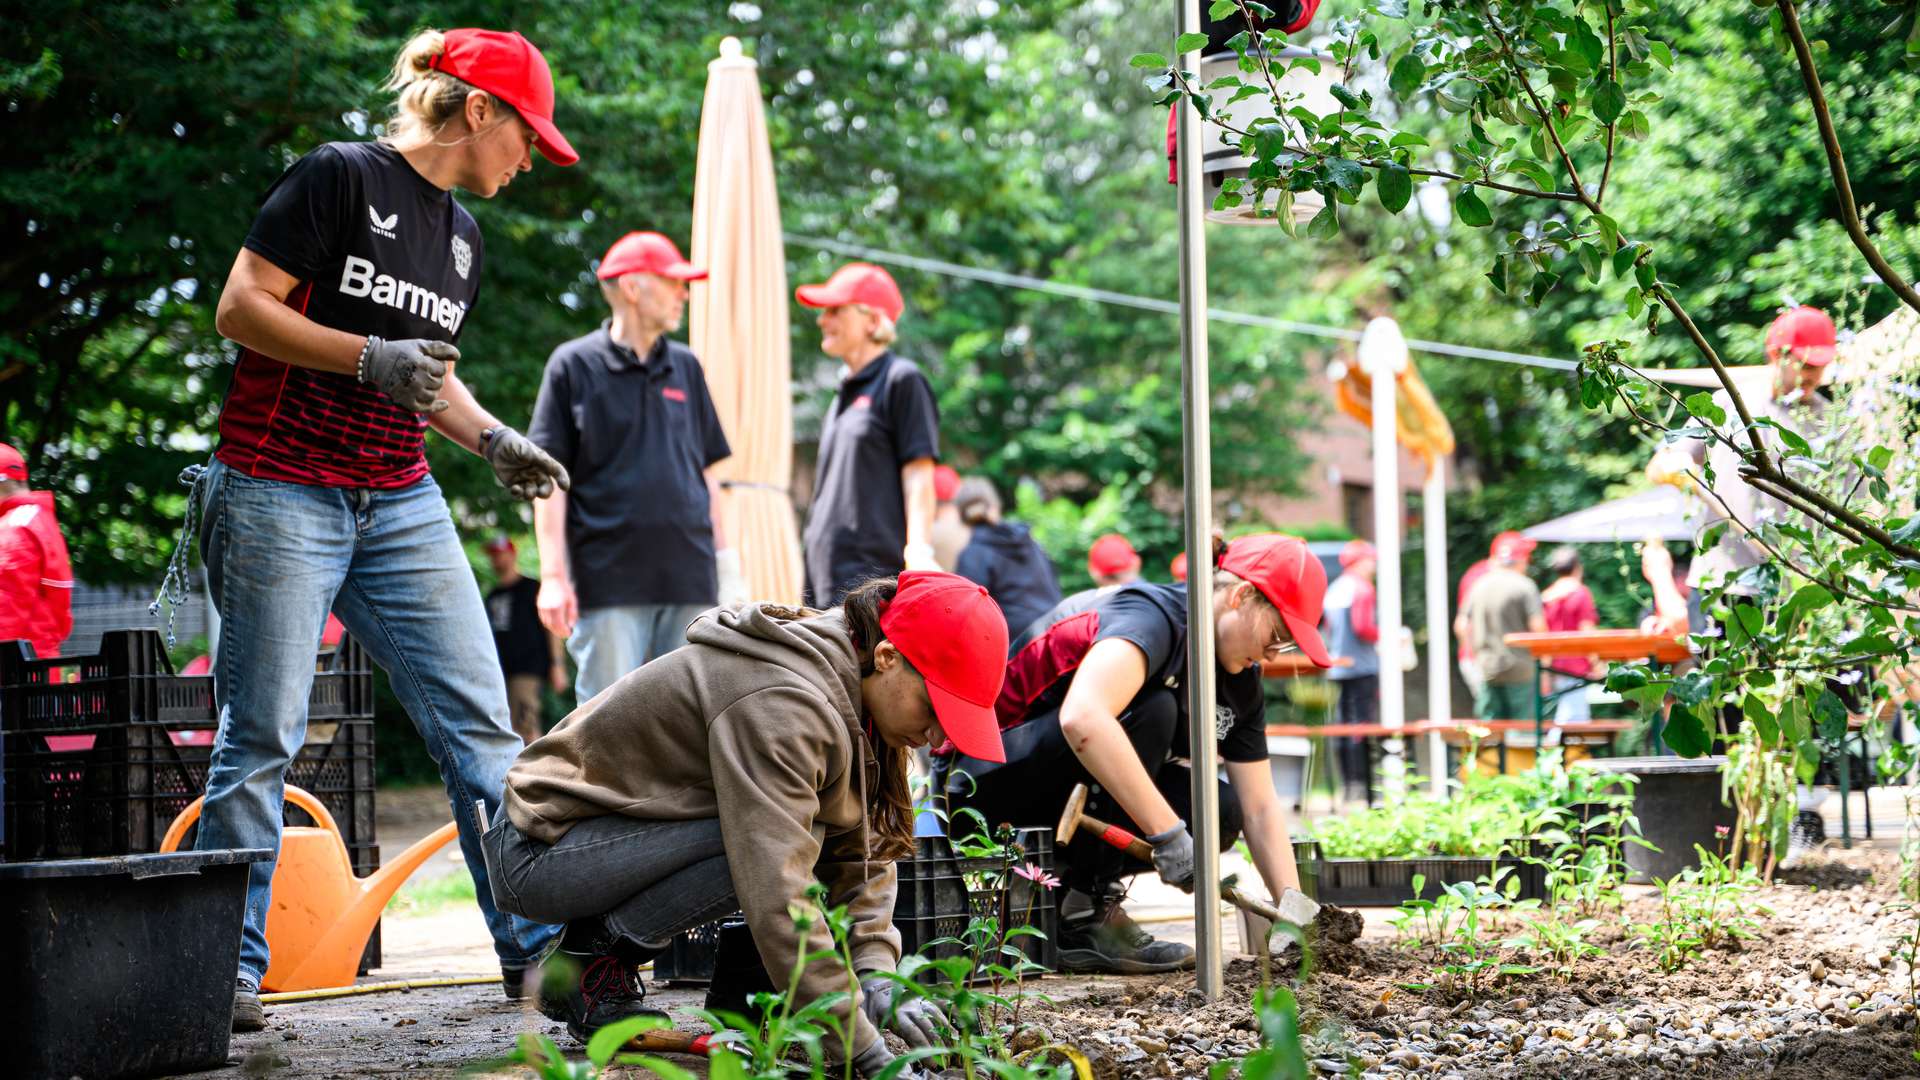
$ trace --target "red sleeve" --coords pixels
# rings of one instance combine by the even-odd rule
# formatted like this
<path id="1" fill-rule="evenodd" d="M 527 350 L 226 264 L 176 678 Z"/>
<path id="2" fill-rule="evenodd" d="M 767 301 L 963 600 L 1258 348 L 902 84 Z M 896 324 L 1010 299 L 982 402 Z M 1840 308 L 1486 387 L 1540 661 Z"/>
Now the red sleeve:
<path id="1" fill-rule="evenodd" d="M 1371 583 L 1362 583 L 1356 590 L 1350 610 L 1350 618 L 1353 631 L 1358 638 L 1369 643 L 1376 643 L 1379 638 L 1375 589 Z"/>
<path id="2" fill-rule="evenodd" d="M 1577 614 L 1576 627 L 1584 627 L 1590 625 L 1597 627 L 1598 623 L 1598 615 L 1597 608 L 1591 592 L 1583 586 L 1579 593 L 1579 608 Z"/>

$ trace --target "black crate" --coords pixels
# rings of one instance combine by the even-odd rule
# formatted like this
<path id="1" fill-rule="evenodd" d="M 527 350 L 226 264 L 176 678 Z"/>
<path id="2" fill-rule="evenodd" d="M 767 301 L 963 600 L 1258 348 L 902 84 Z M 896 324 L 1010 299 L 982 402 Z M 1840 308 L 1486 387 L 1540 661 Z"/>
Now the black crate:
<path id="1" fill-rule="evenodd" d="M 901 933 L 903 955 L 921 954 L 938 960 L 963 954 L 963 945 L 942 939 L 962 939 L 973 917 L 996 916 L 1003 931 L 1030 925 L 1044 936 L 1021 935 L 1006 941 L 1036 963 L 1052 971 L 1058 967 L 1058 911 L 1053 892 L 1015 873 L 1003 898 L 1004 909 L 994 910 L 1002 863 L 996 859 L 957 856 L 943 837 L 921 838 L 914 856 L 897 862 L 899 885 L 893 922 Z M 1015 869 L 1031 864 L 1050 874 L 1053 869 L 1053 836 L 1049 829 L 1024 829 L 1015 840 L 1026 852 L 1014 865 Z"/>
<path id="2" fill-rule="evenodd" d="M 669 985 L 678 986 L 706 985 L 713 979 L 723 918 L 675 935 L 666 951 L 654 959 L 653 980 Z M 725 918 L 739 918 L 737 913 Z"/>
<path id="3" fill-rule="evenodd" d="M 211 747 L 198 737 L 201 730 L 149 724 L 129 724 L 88 733 L 5 732 L 5 821 L 7 858 L 11 861 L 148 853 L 156 851 L 171 822 L 205 790 Z M 309 738 L 287 770 L 286 783 L 309 790 L 330 810 L 349 849 L 375 844 L 374 725 L 369 719 L 311 724 Z M 288 823 L 311 824 L 305 813 L 288 806 Z"/>
<path id="4" fill-rule="evenodd" d="M 1433 899 L 1448 884 L 1479 879 L 1503 868 L 1508 871 L 1499 882 L 1504 895 L 1509 877 L 1519 882 L 1515 900 L 1546 900 L 1546 868 L 1518 854 L 1496 858 L 1439 856 L 1389 859 L 1321 859 L 1319 865 L 1318 902 L 1343 906 L 1395 906 L 1415 898 Z M 1508 850 L 1543 857 L 1547 849 L 1537 841 L 1513 841 Z M 1411 879 L 1417 874 L 1424 878 L 1423 888 L 1416 898 Z"/>
<path id="5" fill-rule="evenodd" d="M 102 730 L 129 724 L 156 724 L 200 728 L 217 726 L 212 675 L 187 676 L 174 673 L 157 629 L 110 630 L 102 635 L 98 652 L 90 656 L 31 659 L 22 641 L 0 641 L 0 727 L 11 733 Z M 371 663 L 360 645 L 347 636 L 337 647 L 316 655 L 316 675 L 309 694 L 308 721 L 372 719 L 374 711 Z"/>

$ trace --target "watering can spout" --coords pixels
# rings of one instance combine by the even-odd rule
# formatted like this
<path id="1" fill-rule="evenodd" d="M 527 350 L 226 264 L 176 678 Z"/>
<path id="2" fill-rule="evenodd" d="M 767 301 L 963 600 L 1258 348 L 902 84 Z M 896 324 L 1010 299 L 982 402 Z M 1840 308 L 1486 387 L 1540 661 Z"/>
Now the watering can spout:
<path id="1" fill-rule="evenodd" d="M 442 847 L 457 837 L 456 823 L 448 822 L 432 833 L 416 842 L 394 859 L 367 876 L 358 880 L 358 896 L 336 925 L 336 932 L 356 929 L 360 940 L 370 934 L 374 923 L 393 896 L 413 872 Z"/>

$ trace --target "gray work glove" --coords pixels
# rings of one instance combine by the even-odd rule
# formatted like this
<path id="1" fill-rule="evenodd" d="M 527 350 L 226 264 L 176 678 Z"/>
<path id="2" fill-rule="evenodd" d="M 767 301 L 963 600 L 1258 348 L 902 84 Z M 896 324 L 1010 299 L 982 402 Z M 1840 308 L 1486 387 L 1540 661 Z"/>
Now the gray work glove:
<path id="1" fill-rule="evenodd" d="M 897 1058 L 885 1045 L 884 1039 L 876 1039 L 872 1046 L 854 1058 L 852 1063 L 857 1076 L 870 1080 L 876 1077 Z M 896 1073 L 895 1080 L 924 1080 L 925 1075 L 918 1066 L 918 1062 L 911 1062 Z"/>
<path id="2" fill-rule="evenodd" d="M 1166 883 L 1188 891 L 1192 890 L 1194 874 L 1194 842 L 1185 822 L 1181 821 L 1163 833 L 1143 837 L 1152 847 L 1152 862 L 1161 879 Z"/>
<path id="3" fill-rule="evenodd" d="M 882 976 L 871 975 L 861 982 L 862 995 L 861 1004 L 862 1011 L 877 1029 L 890 1029 L 896 1032 L 910 1049 L 940 1047 L 942 1030 L 950 1026 L 946 1017 L 932 1001 L 903 994 L 898 984 Z"/>
<path id="4" fill-rule="evenodd" d="M 1296 888 L 1287 888 L 1276 905 L 1284 921 L 1303 928 L 1312 926 L 1320 910 L 1320 905 Z"/>
<path id="5" fill-rule="evenodd" d="M 551 495 L 556 485 L 563 490 L 570 489 L 570 478 L 565 468 L 527 437 L 509 427 L 501 426 L 484 442 L 483 455 L 493 468 L 499 482 L 515 497 L 522 499 L 544 498 Z"/>
<path id="6" fill-rule="evenodd" d="M 438 413 L 448 408 L 448 402 L 438 396 L 444 383 L 448 364 L 459 359 L 458 349 L 450 343 L 423 339 L 389 340 L 370 335 L 365 357 L 359 372 L 361 380 L 376 387 L 402 408 L 415 413 Z"/>

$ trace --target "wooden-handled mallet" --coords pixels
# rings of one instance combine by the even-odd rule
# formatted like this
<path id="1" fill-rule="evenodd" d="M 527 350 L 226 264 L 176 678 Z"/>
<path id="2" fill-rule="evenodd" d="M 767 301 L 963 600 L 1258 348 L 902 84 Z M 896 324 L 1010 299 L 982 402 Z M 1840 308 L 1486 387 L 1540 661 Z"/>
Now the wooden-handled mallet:
<path id="1" fill-rule="evenodd" d="M 725 1046 L 724 1043 L 714 1043 L 712 1034 L 695 1035 L 669 1028 L 646 1030 L 635 1036 L 624 1045 L 623 1050 L 657 1053 L 670 1053 L 704 1057 L 716 1046 Z"/>
<path id="2" fill-rule="evenodd" d="M 1056 828 L 1056 841 L 1063 849 L 1082 828 L 1097 833 L 1100 841 L 1151 864 L 1153 848 L 1151 844 L 1127 830 L 1092 817 L 1084 811 L 1090 789 L 1084 784 L 1075 784 Z M 1298 917 L 1290 917 L 1274 906 L 1247 896 L 1231 885 L 1222 884 L 1221 897 L 1237 907 L 1275 923 L 1287 923 L 1304 926 L 1312 921 L 1312 913 L 1304 913 L 1304 921 Z"/>

